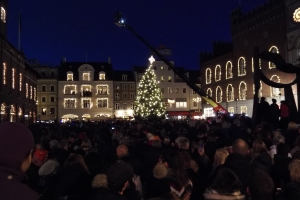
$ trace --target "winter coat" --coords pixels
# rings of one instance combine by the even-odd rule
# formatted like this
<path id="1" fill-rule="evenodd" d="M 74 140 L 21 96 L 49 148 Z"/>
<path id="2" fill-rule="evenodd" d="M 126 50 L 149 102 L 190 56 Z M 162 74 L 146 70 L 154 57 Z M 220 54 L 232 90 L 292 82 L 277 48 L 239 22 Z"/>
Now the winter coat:
<path id="1" fill-rule="evenodd" d="M 21 183 L 21 182 L 24 177 L 24 175 L 19 171 L 4 167 L 0 166 L 0 199 L 7 200 L 37 200 L 38 198 L 38 194 L 32 190 L 26 185 Z"/>
<path id="2" fill-rule="evenodd" d="M 286 187 L 283 190 L 283 196 L 288 200 L 299 200 L 300 198 L 300 183 L 298 183 L 293 181 L 289 183 L 288 183 Z"/>

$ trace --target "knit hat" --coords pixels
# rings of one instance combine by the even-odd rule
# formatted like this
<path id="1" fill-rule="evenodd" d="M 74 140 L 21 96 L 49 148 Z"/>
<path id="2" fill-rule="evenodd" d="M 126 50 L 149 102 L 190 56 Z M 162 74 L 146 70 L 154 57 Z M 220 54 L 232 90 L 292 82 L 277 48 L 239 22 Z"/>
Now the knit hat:
<path id="1" fill-rule="evenodd" d="M 56 140 L 54 139 L 50 141 L 49 144 L 51 148 L 55 147 L 60 143 Z"/>
<path id="2" fill-rule="evenodd" d="M 31 131 L 24 125 L 19 123 L 11 122 L 7 122 L 0 124 L 0 166 L 3 166 L 15 169 L 20 170 L 21 165 L 24 160 L 29 154 L 31 150 L 34 146 L 34 140 Z"/>

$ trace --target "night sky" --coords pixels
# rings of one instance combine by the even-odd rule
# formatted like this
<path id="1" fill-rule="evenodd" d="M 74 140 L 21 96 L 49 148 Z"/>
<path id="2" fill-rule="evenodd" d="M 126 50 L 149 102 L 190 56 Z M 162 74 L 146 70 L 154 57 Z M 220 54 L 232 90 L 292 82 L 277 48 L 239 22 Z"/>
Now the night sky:
<path id="1" fill-rule="evenodd" d="M 28 59 L 38 59 L 40 63 L 53 66 L 58 65 L 64 56 L 70 62 L 85 62 L 87 56 L 87 61 L 100 62 L 107 62 L 107 58 L 110 57 L 114 68 L 121 70 L 130 69 L 134 66 L 146 65 L 151 51 L 127 29 L 117 27 L 114 23 L 114 15 L 118 10 L 122 11 L 127 23 L 151 44 L 156 47 L 162 45 L 172 49 L 173 56 L 170 60 L 174 60 L 176 66 L 181 66 L 191 69 L 199 69 L 199 52 L 204 51 L 211 51 L 213 41 L 231 41 L 230 30 L 230 13 L 239 6 L 240 1 L 243 12 L 247 12 L 268 0 L 172 0 L 150 0 L 146 1 L 138 0 L 54 0 L 50 1 L 42 0 L 8 0 L 7 21 L 8 25 L 7 38 L 14 46 L 18 47 L 18 13 L 21 12 L 22 22 L 21 45 Z"/>

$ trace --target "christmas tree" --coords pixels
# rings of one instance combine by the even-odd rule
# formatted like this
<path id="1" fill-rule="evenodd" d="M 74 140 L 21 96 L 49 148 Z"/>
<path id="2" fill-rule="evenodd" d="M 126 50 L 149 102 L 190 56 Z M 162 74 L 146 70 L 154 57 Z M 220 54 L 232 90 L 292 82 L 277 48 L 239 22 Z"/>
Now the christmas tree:
<path id="1" fill-rule="evenodd" d="M 137 92 L 137 96 L 135 104 L 134 112 L 136 117 L 147 118 L 160 117 L 164 117 L 165 111 L 166 110 L 164 105 L 163 105 L 161 92 L 160 89 L 157 84 L 157 79 L 153 69 L 152 64 L 154 60 L 153 56 L 149 57 L 150 65 L 143 76 L 139 84 Z"/>

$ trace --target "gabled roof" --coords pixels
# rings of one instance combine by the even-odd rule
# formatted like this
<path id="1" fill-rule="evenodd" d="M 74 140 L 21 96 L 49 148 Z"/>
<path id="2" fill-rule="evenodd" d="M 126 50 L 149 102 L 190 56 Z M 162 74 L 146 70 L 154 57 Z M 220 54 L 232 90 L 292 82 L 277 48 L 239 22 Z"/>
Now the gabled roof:
<path id="1" fill-rule="evenodd" d="M 94 80 L 99 80 L 99 72 L 105 72 L 106 80 L 113 80 L 113 70 L 112 65 L 106 62 L 62 62 L 60 67 L 58 69 L 58 80 L 61 81 L 65 81 L 66 79 L 66 75 L 69 71 L 73 72 L 73 79 L 74 81 L 78 81 L 79 79 L 79 74 L 78 69 L 82 66 L 87 64 L 88 65 L 92 66 L 94 69 Z"/>
<path id="2" fill-rule="evenodd" d="M 122 80 L 123 75 L 127 75 L 127 79 L 126 81 L 130 81 L 134 82 L 135 80 L 134 72 L 129 70 L 127 71 L 114 71 L 113 76 L 113 80 L 116 81 L 123 81 L 125 80 Z"/>

